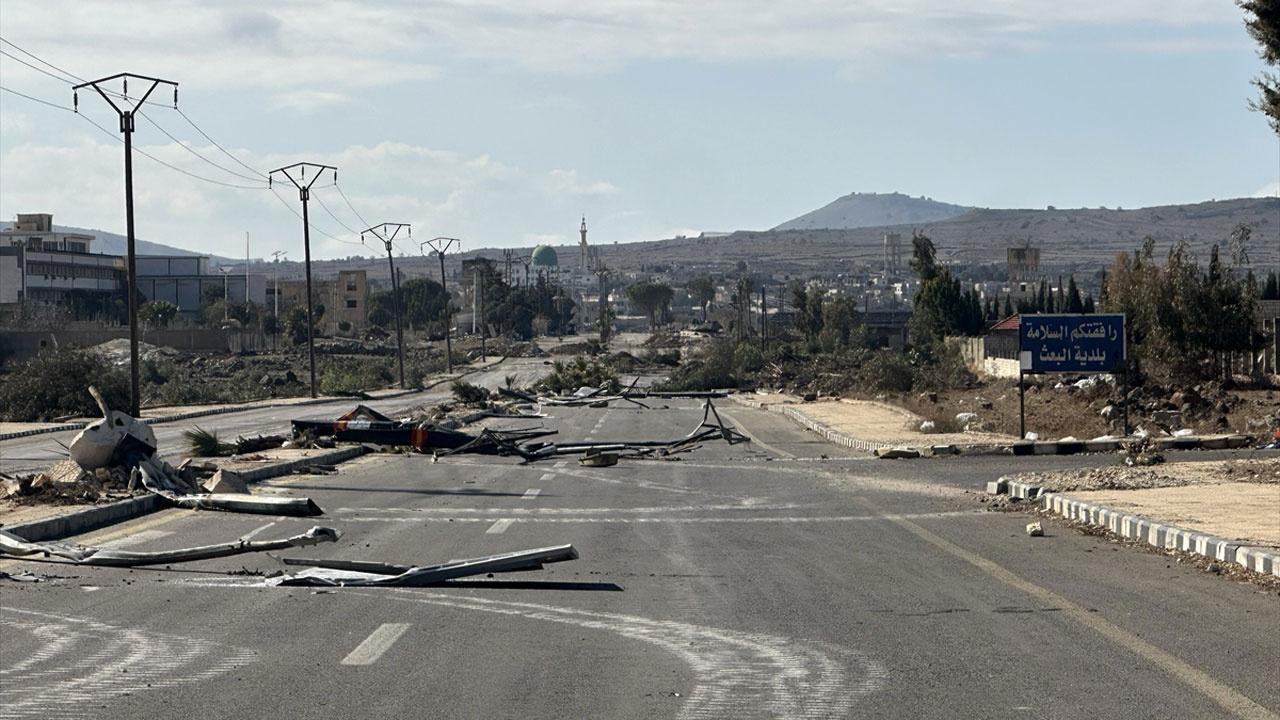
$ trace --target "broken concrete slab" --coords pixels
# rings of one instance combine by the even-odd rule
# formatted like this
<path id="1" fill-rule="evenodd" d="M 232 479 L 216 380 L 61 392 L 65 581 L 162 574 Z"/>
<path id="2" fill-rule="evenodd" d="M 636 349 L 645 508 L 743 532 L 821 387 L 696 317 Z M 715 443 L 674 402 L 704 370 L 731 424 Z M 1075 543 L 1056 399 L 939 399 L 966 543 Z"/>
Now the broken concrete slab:
<path id="1" fill-rule="evenodd" d="M 241 494 L 249 494 L 247 485 L 239 473 L 225 469 L 218 469 L 206 486 L 209 493 L 220 494 L 230 493 Z"/>

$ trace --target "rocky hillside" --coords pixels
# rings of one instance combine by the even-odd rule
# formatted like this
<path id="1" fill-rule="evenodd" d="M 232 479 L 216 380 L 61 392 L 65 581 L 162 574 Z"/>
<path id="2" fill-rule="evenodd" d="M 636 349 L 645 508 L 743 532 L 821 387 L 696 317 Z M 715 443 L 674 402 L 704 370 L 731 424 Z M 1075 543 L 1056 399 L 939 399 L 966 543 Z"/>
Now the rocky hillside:
<path id="1" fill-rule="evenodd" d="M 850 193 L 825 206 L 778 225 L 773 231 L 821 229 L 845 229 L 929 223 L 946 220 L 970 212 L 973 208 L 938 202 L 925 197 L 915 198 L 898 193 L 881 194 L 877 193 Z"/>

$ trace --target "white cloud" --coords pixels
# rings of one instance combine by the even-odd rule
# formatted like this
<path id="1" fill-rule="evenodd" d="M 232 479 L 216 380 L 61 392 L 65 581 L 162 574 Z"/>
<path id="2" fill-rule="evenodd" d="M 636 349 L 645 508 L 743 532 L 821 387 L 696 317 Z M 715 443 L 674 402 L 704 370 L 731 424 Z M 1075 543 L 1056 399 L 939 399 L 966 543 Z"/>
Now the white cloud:
<path id="1" fill-rule="evenodd" d="M 1280 182 L 1274 182 L 1260 188 L 1253 193 L 1252 196 L 1257 198 L 1266 197 L 1280 197 Z"/>
<path id="2" fill-rule="evenodd" d="M 527 171 L 484 155 L 467 155 L 404 143 L 384 142 L 372 146 L 352 145 L 334 153 L 257 154 L 235 148 L 231 151 L 248 166 L 265 170 L 303 161 L 326 163 L 338 167 L 339 187 L 333 187 L 327 172 L 314 185 L 309 213 L 312 226 L 312 252 L 317 258 L 375 253 L 359 245 L 359 231 L 379 222 L 412 223 L 415 237 L 451 236 L 464 238 L 470 247 L 511 245 L 523 236 L 563 224 L 576 229 L 578 204 L 564 205 L 557 196 L 549 199 L 547 183 L 555 181 L 582 194 L 614 188 L 607 181 L 581 182 L 575 170 Z M 139 238 L 192 250 L 236 257 L 242 255 L 244 231 L 249 231 L 255 257 L 281 248 L 297 259 L 302 256 L 298 192 L 280 176 L 271 190 L 236 189 L 209 183 L 162 166 L 140 154 L 144 152 L 193 174 L 235 185 L 255 184 L 206 164 L 176 142 L 135 146 L 135 203 Z M 54 143 L 7 144 L 0 158 L 0 205 L 4 212 L 53 212 L 58 223 L 124 233 L 121 144 L 77 122 Z M 186 147 L 231 170 L 252 175 L 211 146 L 192 142 Z M 417 243 L 405 239 L 400 250 L 416 255 Z"/>
<path id="3" fill-rule="evenodd" d="M 330 92 L 318 90 L 300 90 L 284 93 L 273 99 L 272 104 L 273 109 L 292 109 L 304 114 L 313 113 L 320 109 L 354 103 L 354 98 L 342 93 Z"/>
<path id="4" fill-rule="evenodd" d="M 620 192 L 619 188 L 610 183 L 602 181 L 586 182 L 579 180 L 577 170 L 556 169 L 549 172 L 546 178 L 548 191 L 556 195 L 567 195 L 576 197 L 591 196 L 599 197 L 616 195 Z"/>
<path id="5" fill-rule="evenodd" d="M 429 79 L 457 57 L 550 72 L 599 73 L 647 60 L 731 63 L 774 61 L 829 61 L 858 77 L 870 64 L 905 58 L 928 59 L 977 56 L 1001 49 L 1037 44 L 1048 31 L 1132 24 L 1150 27 L 1194 27 L 1208 23 L 1240 23 L 1238 9 L 1222 0 L 977 0 L 958 4 L 950 0 L 720 0 L 626 0 L 586 3 L 576 0 L 443 0 L 427 3 L 411 0 L 354 3 L 333 1 L 272 3 L 268 13 L 259 1 L 140 0 L 109 2 L 78 0 L 8 0 L 5 19 L 5 37 L 81 76 L 99 76 L 122 67 L 179 81 L 195 92 L 258 87 L 279 91 L 329 92 Z M 10 72 L 44 80 L 9 61 Z M 110 67 L 104 67 L 104 47 L 111 47 Z"/>

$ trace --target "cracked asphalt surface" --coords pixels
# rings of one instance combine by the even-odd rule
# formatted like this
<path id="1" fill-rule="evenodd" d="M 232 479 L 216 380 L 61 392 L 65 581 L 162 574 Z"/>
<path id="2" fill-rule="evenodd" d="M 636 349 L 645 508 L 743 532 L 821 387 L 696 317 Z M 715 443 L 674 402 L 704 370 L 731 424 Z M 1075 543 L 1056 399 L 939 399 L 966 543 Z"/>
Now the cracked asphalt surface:
<path id="1" fill-rule="evenodd" d="M 86 536 L 140 550 L 289 535 L 319 523 L 343 530 L 340 542 L 281 554 L 422 564 L 571 542 L 582 558 L 536 571 L 470 579 L 424 589 L 267 587 L 259 573 L 286 569 L 272 557 L 251 555 L 164 568 L 114 569 L 31 562 L 0 562 L 0 570 L 57 576 L 40 583 L 0 582 L 0 717 L 613 718 L 917 718 L 1275 717 L 1280 700 L 1280 597 L 1050 524 L 1048 538 L 1028 538 L 1023 514 L 987 512 L 974 496 L 988 480 L 1015 470 L 1048 469 L 1114 461 L 1105 457 L 966 457 L 909 461 L 877 461 L 822 442 L 775 414 L 721 403 L 721 412 L 757 440 L 741 446 L 712 441 L 670 460 L 626 461 L 612 468 L 582 468 L 569 458 L 522 466 L 512 458 L 376 454 L 342 466 L 336 475 L 287 477 L 258 485 L 254 491 L 310 495 L 327 511 L 322 518 L 298 519 L 168 510 Z M 547 424 L 567 439 L 665 439 L 685 435 L 703 416 L 696 400 L 669 400 L 652 408 L 548 408 Z"/>

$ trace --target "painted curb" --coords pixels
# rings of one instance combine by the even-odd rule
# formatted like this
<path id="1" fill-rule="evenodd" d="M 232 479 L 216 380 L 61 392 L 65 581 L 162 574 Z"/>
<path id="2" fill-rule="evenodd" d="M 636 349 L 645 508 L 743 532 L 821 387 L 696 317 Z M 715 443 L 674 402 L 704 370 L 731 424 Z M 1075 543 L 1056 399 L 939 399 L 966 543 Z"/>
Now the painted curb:
<path id="1" fill-rule="evenodd" d="M 4 530 L 32 542 L 39 542 L 65 538 L 137 518 L 172 506 L 157 494 L 118 501 L 66 514 L 3 527 Z M 359 445 L 241 472 L 237 472 L 247 484 L 290 474 L 300 467 L 319 464 L 335 464 L 369 453 L 369 448 Z"/>
<path id="2" fill-rule="evenodd" d="M 1280 550 L 1247 545 L 1240 541 L 1153 521 L 1145 517 L 1122 512 L 1105 506 L 1074 499 L 1061 493 L 1049 492 L 1040 487 L 1001 480 L 987 482 L 988 494 L 1003 494 L 1028 499 L 1041 499 L 1042 509 L 1069 519 L 1106 529 L 1125 538 L 1138 541 L 1154 547 L 1188 552 L 1223 562 L 1231 562 L 1260 573 L 1280 576 Z"/>

